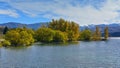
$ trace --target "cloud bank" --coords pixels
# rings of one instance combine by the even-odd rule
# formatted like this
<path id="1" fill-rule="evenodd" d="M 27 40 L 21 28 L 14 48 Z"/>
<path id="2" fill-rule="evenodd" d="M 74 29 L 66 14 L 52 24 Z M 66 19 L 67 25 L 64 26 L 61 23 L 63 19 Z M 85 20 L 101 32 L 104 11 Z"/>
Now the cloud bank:
<path id="1" fill-rule="evenodd" d="M 21 0 L 0 0 L 1 2 L 5 2 L 6 3 L 10 6 L 16 11 L 13 11 L 7 9 L 7 10 L 0 9 L 0 14 L 3 14 L 8 15 L 14 17 L 18 17 L 20 14 L 16 12 L 17 11 L 19 10 L 20 11 L 30 17 L 41 17 L 49 19 L 54 19 L 52 18 L 56 19 L 63 18 L 67 20 L 74 21 L 79 24 L 81 25 L 94 24 L 101 24 L 101 23 L 105 24 L 114 23 L 118 23 L 120 22 L 119 17 L 120 19 L 120 0 L 50 0 L 52 1 L 48 0 L 25 0 L 27 1 Z"/>

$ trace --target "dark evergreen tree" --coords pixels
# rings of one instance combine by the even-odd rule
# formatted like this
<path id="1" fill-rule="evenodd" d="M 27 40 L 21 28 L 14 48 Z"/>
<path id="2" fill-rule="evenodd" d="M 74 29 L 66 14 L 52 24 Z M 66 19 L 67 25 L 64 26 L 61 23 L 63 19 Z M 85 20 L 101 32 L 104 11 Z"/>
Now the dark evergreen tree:
<path id="1" fill-rule="evenodd" d="M 3 34 L 7 34 L 5 33 L 9 30 L 7 26 L 6 25 L 3 31 Z"/>

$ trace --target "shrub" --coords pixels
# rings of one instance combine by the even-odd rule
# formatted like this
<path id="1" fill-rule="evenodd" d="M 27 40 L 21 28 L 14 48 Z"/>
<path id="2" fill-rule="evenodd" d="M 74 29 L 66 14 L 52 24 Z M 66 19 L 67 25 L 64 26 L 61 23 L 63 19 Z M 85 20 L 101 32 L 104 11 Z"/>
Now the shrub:
<path id="1" fill-rule="evenodd" d="M 68 40 L 67 35 L 65 32 L 57 31 L 55 31 L 54 41 L 57 42 L 66 42 Z"/>
<path id="2" fill-rule="evenodd" d="M 8 41 L 6 40 L 2 42 L 2 46 L 5 46 L 6 47 L 11 45 L 12 44 Z"/>
<path id="3" fill-rule="evenodd" d="M 52 42 L 53 40 L 54 35 L 55 33 L 52 29 L 43 27 L 41 28 L 39 28 L 35 33 L 35 39 L 40 42 Z"/>
<path id="4" fill-rule="evenodd" d="M 19 29 L 15 29 L 8 31 L 5 35 L 5 39 L 9 41 L 10 43 L 11 41 L 11 45 L 15 46 L 24 45 L 29 45 L 33 43 L 34 41 L 33 35 L 32 34 L 27 32 L 27 30 L 20 28 Z"/>

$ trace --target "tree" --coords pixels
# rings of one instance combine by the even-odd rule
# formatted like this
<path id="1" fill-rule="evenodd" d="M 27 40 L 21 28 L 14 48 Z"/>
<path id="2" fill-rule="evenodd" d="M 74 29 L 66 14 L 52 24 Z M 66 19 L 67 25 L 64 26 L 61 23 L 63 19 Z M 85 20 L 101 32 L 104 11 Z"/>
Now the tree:
<path id="1" fill-rule="evenodd" d="M 40 42 L 52 42 L 53 40 L 54 35 L 55 33 L 52 29 L 48 28 L 46 28 L 42 27 L 44 28 L 39 28 L 35 33 L 35 39 Z"/>
<path id="2" fill-rule="evenodd" d="M 92 34 L 90 30 L 88 29 L 83 30 L 80 34 L 80 40 L 84 40 L 88 41 L 91 40 L 91 34 Z"/>
<path id="3" fill-rule="evenodd" d="M 67 31 L 69 40 L 71 41 L 75 41 L 78 40 L 79 36 L 79 30 L 80 32 L 79 27 L 79 25 L 74 22 L 72 22 L 71 21 L 70 26 L 68 29 L 70 30 Z"/>
<path id="4" fill-rule="evenodd" d="M 19 45 L 29 45 L 33 43 L 34 41 L 32 34 L 28 33 L 26 32 L 28 31 L 22 31 L 19 33 L 20 35 Z"/>
<path id="5" fill-rule="evenodd" d="M 9 30 L 7 26 L 6 25 L 3 31 L 3 34 L 7 34 L 5 33 Z"/>
<path id="6" fill-rule="evenodd" d="M 5 35 L 5 39 L 9 41 L 9 43 L 10 41 L 12 45 L 17 46 L 19 42 L 20 38 L 20 34 L 15 30 L 12 30 L 8 31 Z"/>
<path id="7" fill-rule="evenodd" d="M 104 39 L 107 40 L 109 35 L 108 28 L 109 27 L 105 27 L 104 32 Z"/>
<path id="8" fill-rule="evenodd" d="M 25 26 L 22 28 L 16 28 L 15 30 L 19 32 L 23 31 L 27 31 L 27 33 L 31 34 L 34 38 L 35 33 L 34 30 L 27 28 Z M 13 30 L 14 30 L 14 29 L 13 28 Z"/>
<path id="9" fill-rule="evenodd" d="M 56 32 L 55 30 L 54 40 L 52 41 L 57 42 L 66 42 L 68 40 L 67 35 L 65 32 L 62 32 L 57 30 Z"/>
<path id="10" fill-rule="evenodd" d="M 40 42 L 66 42 L 68 40 L 67 35 L 67 34 L 68 33 L 57 30 L 53 30 L 49 28 L 45 27 L 42 27 L 38 29 L 35 33 L 35 39 Z"/>
<path id="11" fill-rule="evenodd" d="M 34 39 L 31 33 L 29 33 L 25 30 L 21 28 L 16 28 L 18 29 L 13 29 L 8 31 L 5 35 L 5 39 L 11 43 L 11 45 L 16 46 L 25 45 L 29 45 L 33 43 L 34 41 Z"/>
<path id="12" fill-rule="evenodd" d="M 62 19 L 56 20 L 53 19 L 52 22 L 49 23 L 48 27 L 54 30 L 58 30 L 64 32 L 66 32 L 68 36 L 68 40 L 70 41 L 74 41 L 78 40 L 79 36 L 79 25 L 72 21 L 67 21 L 61 18 Z"/>
<path id="13" fill-rule="evenodd" d="M 12 45 L 11 44 L 9 41 L 5 40 L 0 44 L 5 47 Z"/>
<path id="14" fill-rule="evenodd" d="M 101 34 L 100 30 L 98 26 L 96 26 L 96 29 L 94 33 L 93 34 L 92 40 L 98 41 L 96 40 L 101 40 Z"/>

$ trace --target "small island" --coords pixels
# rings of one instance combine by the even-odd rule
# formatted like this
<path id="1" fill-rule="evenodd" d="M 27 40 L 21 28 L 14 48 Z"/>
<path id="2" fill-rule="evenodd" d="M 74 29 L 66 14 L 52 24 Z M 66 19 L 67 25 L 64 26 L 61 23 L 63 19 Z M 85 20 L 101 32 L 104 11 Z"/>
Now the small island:
<path id="1" fill-rule="evenodd" d="M 26 46 L 30 45 L 35 42 L 49 43 L 54 42 L 61 42 L 65 43 L 63 42 L 76 41 L 96 41 L 107 40 L 109 35 L 108 29 L 107 25 L 104 29 L 104 35 L 102 36 L 100 29 L 97 25 L 96 27 L 97 28 L 93 31 L 89 29 L 86 26 L 86 29 L 82 30 L 80 30 L 80 28 L 78 24 L 72 21 L 68 21 L 61 18 L 62 19 L 56 20 L 54 20 L 54 19 L 46 25 L 42 25 L 42 27 L 38 28 L 40 29 L 35 30 L 27 28 L 25 26 L 21 28 L 15 28 L 10 29 L 6 27 L 5 27 L 3 32 L 4 36 L 3 39 L 4 37 L 4 41 L 2 41 L 0 46 L 6 46 L 4 47 L 11 46 Z"/>

